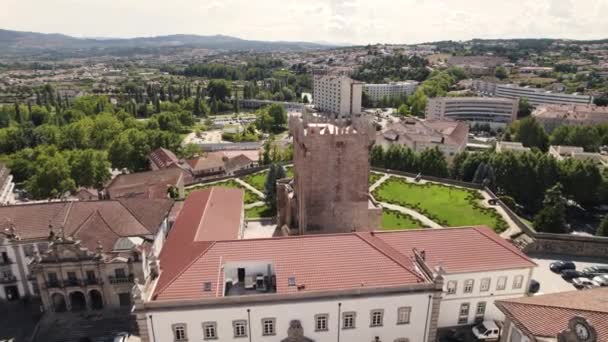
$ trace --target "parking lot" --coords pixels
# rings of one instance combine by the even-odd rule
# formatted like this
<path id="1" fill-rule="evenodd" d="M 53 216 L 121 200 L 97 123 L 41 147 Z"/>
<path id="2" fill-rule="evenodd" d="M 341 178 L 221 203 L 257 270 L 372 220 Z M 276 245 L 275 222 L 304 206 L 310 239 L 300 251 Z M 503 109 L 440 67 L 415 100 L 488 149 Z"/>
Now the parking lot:
<path id="1" fill-rule="evenodd" d="M 587 267 L 597 265 L 608 265 L 608 260 L 599 258 L 595 259 L 589 258 L 578 258 L 569 256 L 551 255 L 529 255 L 539 266 L 534 270 L 532 278 L 540 282 L 540 293 L 545 294 L 576 290 L 572 284 L 562 279 L 560 275 L 552 272 L 549 268 L 549 266 L 552 262 L 560 260 L 568 260 L 574 262 L 577 270 L 581 270 Z"/>

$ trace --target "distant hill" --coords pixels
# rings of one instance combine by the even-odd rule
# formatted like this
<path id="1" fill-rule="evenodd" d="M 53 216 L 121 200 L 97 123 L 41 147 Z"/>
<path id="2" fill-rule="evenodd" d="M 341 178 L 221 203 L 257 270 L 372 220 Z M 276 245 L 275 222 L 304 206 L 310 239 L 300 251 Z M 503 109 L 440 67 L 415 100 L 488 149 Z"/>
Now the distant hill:
<path id="1" fill-rule="evenodd" d="M 265 51 L 290 50 L 298 51 L 331 48 L 331 45 L 305 42 L 263 41 L 248 40 L 222 35 L 203 36 L 199 35 L 172 35 L 152 37 L 144 37 L 124 39 L 112 38 L 108 39 L 102 38 L 78 38 L 60 34 L 49 34 L 4 30 L 0 29 L 0 56 L 36 54 L 55 51 L 65 54 L 70 52 L 79 55 L 90 53 L 124 54 L 133 51 L 139 53 L 150 51 L 166 50 L 172 48 L 203 48 L 213 50 L 240 51 L 246 50 Z"/>

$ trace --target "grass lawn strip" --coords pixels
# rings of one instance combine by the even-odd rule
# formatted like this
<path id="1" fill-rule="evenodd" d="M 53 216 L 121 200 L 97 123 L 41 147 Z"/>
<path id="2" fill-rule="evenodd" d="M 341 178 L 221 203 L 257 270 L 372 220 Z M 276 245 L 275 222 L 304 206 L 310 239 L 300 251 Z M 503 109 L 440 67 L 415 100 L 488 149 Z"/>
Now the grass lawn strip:
<path id="1" fill-rule="evenodd" d="M 395 204 L 416 210 L 430 219 L 444 226 L 458 226 L 485 225 L 492 228 L 499 233 L 507 229 L 508 225 L 496 211 L 490 208 L 484 208 L 479 203 L 483 198 L 478 191 L 434 183 L 418 184 L 411 183 L 404 179 L 391 178 L 376 188 L 373 194 L 378 201 Z"/>
<path id="2" fill-rule="evenodd" d="M 255 193 L 239 184 L 239 183 L 233 180 L 228 180 L 214 183 L 198 185 L 191 188 L 186 189 L 186 198 L 190 192 L 193 191 L 215 186 L 220 187 L 236 188 L 244 190 L 245 193 L 244 198 L 244 204 L 251 204 L 260 201 L 260 198 Z"/>
<path id="3" fill-rule="evenodd" d="M 245 216 L 247 219 L 260 218 L 270 218 L 275 216 L 274 214 L 266 204 L 263 204 L 265 205 L 253 207 L 245 210 Z"/>
<path id="4" fill-rule="evenodd" d="M 422 228 L 426 228 L 423 223 L 406 214 L 397 211 L 391 210 L 385 208 L 382 212 L 382 230 L 401 230 Z"/>

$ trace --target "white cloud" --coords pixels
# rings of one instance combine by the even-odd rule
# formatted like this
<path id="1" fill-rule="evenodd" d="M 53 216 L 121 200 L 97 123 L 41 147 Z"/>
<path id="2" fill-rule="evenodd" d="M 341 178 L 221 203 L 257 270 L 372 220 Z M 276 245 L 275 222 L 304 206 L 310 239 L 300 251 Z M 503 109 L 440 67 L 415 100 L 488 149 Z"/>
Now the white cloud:
<path id="1" fill-rule="evenodd" d="M 371 42 L 408 43 L 449 39 L 533 37 L 557 37 L 587 39 L 608 37 L 608 21 L 604 17 L 608 9 L 608 0 L 521 0 L 517 1 L 491 0 L 259 0 L 31 0 L 2 0 L 4 10 L 0 12 L 0 28 L 45 32 L 58 32 L 80 36 L 147 36 L 178 33 L 197 34 L 228 34 L 248 39 L 326 41 L 365 44 Z"/>

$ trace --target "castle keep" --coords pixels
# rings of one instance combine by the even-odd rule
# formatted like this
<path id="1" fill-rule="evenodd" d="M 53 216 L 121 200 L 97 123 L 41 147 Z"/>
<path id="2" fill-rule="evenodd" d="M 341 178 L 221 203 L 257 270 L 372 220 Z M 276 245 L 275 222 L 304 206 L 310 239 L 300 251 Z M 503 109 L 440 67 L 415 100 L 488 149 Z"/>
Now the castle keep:
<path id="1" fill-rule="evenodd" d="M 350 121 L 313 117 L 304 113 L 302 118 L 291 116 L 289 124 L 293 138 L 294 154 L 294 179 L 290 181 L 284 180 L 279 182 L 277 189 L 278 213 L 278 222 L 280 227 L 285 225 L 292 229 L 297 229 L 299 234 L 348 232 L 355 231 L 370 231 L 380 227 L 381 209 L 371 202 L 368 195 L 369 159 L 369 149 L 373 143 L 375 134 L 374 130 L 370 123 L 363 119 L 354 119 Z"/>

